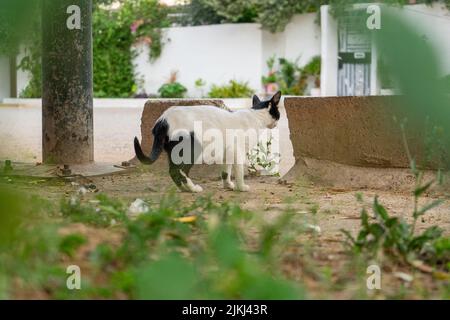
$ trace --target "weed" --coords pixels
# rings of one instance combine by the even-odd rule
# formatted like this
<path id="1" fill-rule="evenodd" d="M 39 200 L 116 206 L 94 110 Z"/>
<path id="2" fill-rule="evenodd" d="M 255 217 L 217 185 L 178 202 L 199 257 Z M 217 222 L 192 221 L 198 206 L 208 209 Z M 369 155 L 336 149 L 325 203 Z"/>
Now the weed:
<path id="1" fill-rule="evenodd" d="M 402 122 L 401 126 L 404 143 L 407 155 L 410 161 L 411 170 L 414 175 L 416 181 L 416 185 L 412 194 L 414 205 L 412 215 L 413 223 L 408 223 L 401 219 L 390 215 L 381 203 L 376 196 L 372 208 L 375 219 L 374 223 L 370 221 L 369 215 L 365 207 L 361 210 L 361 229 L 355 239 L 347 230 L 342 230 L 346 236 L 348 241 L 347 243 L 352 250 L 359 253 L 363 252 L 372 257 L 376 257 L 381 251 L 401 262 L 409 263 L 417 265 L 418 259 L 427 263 L 433 264 L 434 266 L 449 270 L 450 254 L 449 238 L 442 238 L 443 230 L 436 226 L 432 226 L 417 234 L 416 229 L 417 220 L 423 216 L 432 209 L 442 204 L 443 200 L 435 200 L 421 207 L 419 205 L 419 200 L 435 183 L 440 181 L 439 172 L 436 180 L 425 182 L 423 180 L 423 173 L 417 167 L 415 161 L 412 157 L 408 147 L 404 128 L 405 122 Z M 362 195 L 357 195 L 358 200 L 362 202 Z"/>

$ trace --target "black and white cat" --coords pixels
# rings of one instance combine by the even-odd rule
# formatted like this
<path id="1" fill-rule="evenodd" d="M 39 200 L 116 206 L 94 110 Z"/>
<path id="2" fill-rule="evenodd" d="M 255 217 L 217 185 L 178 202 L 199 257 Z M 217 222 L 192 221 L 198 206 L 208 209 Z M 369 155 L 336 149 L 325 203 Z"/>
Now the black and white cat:
<path id="1" fill-rule="evenodd" d="M 143 153 L 138 138 L 133 139 L 136 156 L 144 164 L 151 164 L 156 161 L 163 150 L 167 152 L 169 160 L 169 173 L 176 185 L 182 190 L 192 192 L 203 192 L 202 187 L 193 183 L 189 176 L 190 168 L 197 163 L 201 153 L 205 148 L 202 142 L 196 135 L 195 126 L 200 123 L 203 131 L 213 130 L 221 133 L 224 138 L 229 131 L 244 132 L 275 128 L 280 117 L 278 106 L 281 98 L 281 92 L 277 92 L 272 98 L 266 101 L 262 101 L 255 95 L 253 99 L 253 105 L 251 109 L 245 109 L 234 111 L 228 111 L 215 106 L 175 106 L 166 110 L 156 122 L 152 131 L 154 138 L 151 154 L 147 156 Z M 249 191 L 249 186 L 244 183 L 244 163 L 237 160 L 243 158 L 254 145 L 249 145 L 247 140 L 244 146 L 231 146 L 229 141 L 223 144 L 223 153 L 221 153 L 222 177 L 224 188 L 239 191 Z M 189 140 L 189 148 L 185 148 L 180 151 L 180 144 Z M 232 168 L 236 181 L 236 185 L 231 180 Z M 229 158 L 224 159 L 232 150 L 231 162 Z M 179 162 L 180 157 L 185 160 Z M 187 152 L 191 153 L 185 157 Z M 254 140 L 253 144 L 258 143 Z"/>

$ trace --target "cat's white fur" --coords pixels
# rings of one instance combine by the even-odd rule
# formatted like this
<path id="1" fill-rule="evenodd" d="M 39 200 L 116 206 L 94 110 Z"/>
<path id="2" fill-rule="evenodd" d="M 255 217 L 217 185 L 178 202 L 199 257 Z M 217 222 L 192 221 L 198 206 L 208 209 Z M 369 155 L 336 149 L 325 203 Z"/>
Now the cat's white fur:
<path id="1" fill-rule="evenodd" d="M 271 107 L 278 108 L 270 103 L 268 108 L 258 109 L 242 109 L 231 112 L 227 110 L 214 106 L 175 106 L 168 109 L 162 114 L 159 120 L 166 120 L 169 125 L 168 135 L 170 140 L 178 140 L 181 131 L 187 134 L 194 131 L 194 126 L 195 122 L 201 122 L 203 133 L 210 129 L 220 130 L 222 137 L 226 137 L 227 130 L 234 129 L 246 131 L 252 129 L 257 131 L 263 129 L 271 129 L 275 127 L 278 121 L 272 117 L 269 111 Z M 227 177 L 223 182 L 224 188 L 239 191 L 249 191 L 250 187 L 244 183 L 244 164 L 237 162 L 237 157 L 245 156 L 254 145 L 249 145 L 247 140 L 243 150 L 237 150 L 238 148 L 233 147 L 235 161 L 229 165 L 224 158 L 222 172 L 227 172 Z M 187 183 L 182 185 L 186 190 L 192 192 L 203 192 L 202 187 L 193 183 L 191 179 L 183 172 L 180 169 L 180 173 L 186 178 Z M 231 181 L 231 175 L 234 168 L 235 184 Z M 224 155 L 227 155 L 227 150 L 224 150 Z M 225 144 L 224 148 L 230 147 Z"/>
<path id="2" fill-rule="evenodd" d="M 213 106 L 200 106 L 194 107 L 180 106 L 176 106 L 165 111 L 160 120 L 165 119 L 169 124 L 169 130 L 168 135 L 171 140 L 175 140 L 176 136 L 182 131 L 189 133 L 194 131 L 194 122 L 201 121 L 203 130 L 214 129 L 219 130 L 225 138 L 226 136 L 226 129 L 235 129 L 246 130 L 250 128 L 255 130 L 275 127 L 277 122 L 269 113 L 267 109 L 256 110 L 250 109 L 239 110 L 232 112 Z M 244 183 L 244 169 L 243 164 L 224 164 L 223 172 L 228 172 L 227 178 L 224 182 L 224 188 L 229 189 L 243 191 L 249 191 L 249 186 Z M 200 192 L 203 190 L 200 185 L 196 185 L 182 172 L 187 179 L 187 183 L 184 187 L 192 192 Z M 231 180 L 232 167 L 234 167 L 234 175 L 236 179 L 236 186 Z M 240 151 L 241 155 L 246 154 L 246 150 L 235 150 L 236 153 Z M 246 145 L 245 149 L 252 148 L 253 146 Z M 225 149 L 223 155 L 227 155 Z"/>

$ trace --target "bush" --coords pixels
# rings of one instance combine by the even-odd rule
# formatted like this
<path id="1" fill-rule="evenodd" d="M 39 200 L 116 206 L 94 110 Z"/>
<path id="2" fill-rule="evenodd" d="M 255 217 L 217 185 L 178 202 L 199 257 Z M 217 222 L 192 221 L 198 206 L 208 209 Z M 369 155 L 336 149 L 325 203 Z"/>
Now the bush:
<path id="1" fill-rule="evenodd" d="M 247 82 L 242 83 L 235 80 L 230 80 L 228 85 L 219 86 L 217 85 L 213 85 L 208 95 L 211 98 L 242 98 L 251 97 L 255 91 L 249 87 Z"/>
<path id="2" fill-rule="evenodd" d="M 276 83 L 280 91 L 285 95 L 305 95 L 308 84 L 308 78 L 313 76 L 316 87 L 320 87 L 321 60 L 321 56 L 315 56 L 303 67 L 299 67 L 297 60 L 291 61 L 285 58 L 279 58 L 277 61 L 275 56 L 268 59 L 267 64 L 270 71 L 268 75 L 262 77 L 262 83 L 267 87 L 269 84 Z"/>
<path id="3" fill-rule="evenodd" d="M 183 85 L 178 82 L 174 82 L 170 83 L 167 83 L 163 85 L 159 88 L 158 92 L 162 98 L 183 98 L 187 90 Z"/>

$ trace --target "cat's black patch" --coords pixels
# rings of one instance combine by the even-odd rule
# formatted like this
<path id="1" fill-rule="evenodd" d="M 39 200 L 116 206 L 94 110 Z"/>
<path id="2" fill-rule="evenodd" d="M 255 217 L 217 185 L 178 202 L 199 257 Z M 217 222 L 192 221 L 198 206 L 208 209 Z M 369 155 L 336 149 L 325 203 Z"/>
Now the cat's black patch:
<path id="1" fill-rule="evenodd" d="M 278 103 L 280 102 L 281 96 L 281 92 L 277 92 L 270 100 L 264 101 L 260 101 L 260 99 L 255 95 L 253 98 L 253 104 L 252 109 L 257 110 L 265 109 L 268 108 L 269 112 L 273 119 L 277 120 L 277 122 L 280 118 L 280 113 L 278 107 Z"/>
<path id="2" fill-rule="evenodd" d="M 257 110 L 259 110 L 264 109 L 269 107 L 270 100 L 268 101 L 261 101 L 263 102 L 259 101 L 258 103 L 254 103 L 252 107 L 252 109 Z"/>
<path id="3" fill-rule="evenodd" d="M 278 107 L 271 107 L 269 110 L 269 112 L 273 119 L 277 120 L 277 122 L 280 118 L 280 113 Z"/>
<path id="4" fill-rule="evenodd" d="M 194 132 L 190 132 L 189 137 L 182 137 L 177 141 L 172 141 L 168 139 L 164 145 L 164 150 L 167 152 L 169 164 L 169 173 L 172 179 L 179 188 L 181 188 L 182 184 L 186 184 L 189 173 L 194 164 L 196 160 L 200 155 L 201 151 L 201 145 L 199 141 L 195 138 Z M 191 152 L 188 163 L 180 162 L 182 163 L 176 163 L 173 161 L 172 154 L 173 149 L 179 144 L 183 142 L 185 138 L 190 139 L 191 145 Z M 179 154 L 175 155 L 178 156 L 184 159 L 184 150 L 182 149 Z M 181 172 L 182 171 L 186 176 L 184 176 Z"/>
<path id="5" fill-rule="evenodd" d="M 142 150 L 141 146 L 137 137 L 135 137 L 134 142 L 134 147 L 136 156 L 141 163 L 146 164 L 151 164 L 155 162 L 158 158 L 163 150 L 165 144 L 168 139 L 167 136 L 169 128 L 169 125 L 165 119 L 163 119 L 156 122 L 155 126 L 153 127 L 152 132 L 154 139 L 151 154 L 147 157 Z"/>
<path id="6" fill-rule="evenodd" d="M 227 180 L 228 178 L 228 173 L 226 172 L 222 172 L 221 175 L 222 180 Z"/>

